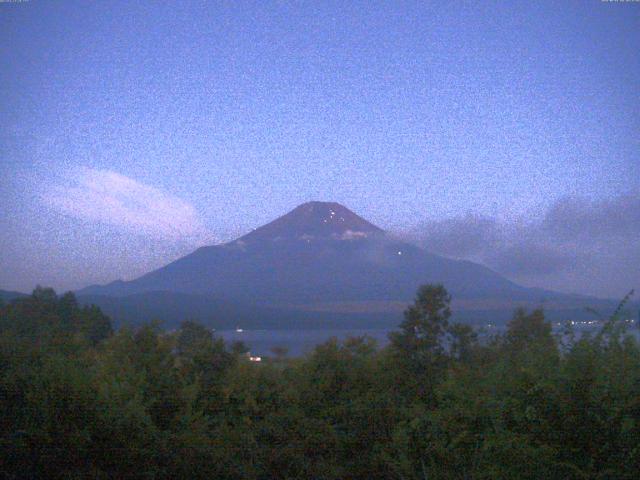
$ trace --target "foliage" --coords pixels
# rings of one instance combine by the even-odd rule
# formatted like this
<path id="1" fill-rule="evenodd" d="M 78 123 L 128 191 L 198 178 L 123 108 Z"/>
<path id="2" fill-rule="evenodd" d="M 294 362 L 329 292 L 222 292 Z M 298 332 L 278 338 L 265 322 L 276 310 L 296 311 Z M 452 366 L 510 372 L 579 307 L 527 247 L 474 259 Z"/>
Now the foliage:
<path id="1" fill-rule="evenodd" d="M 442 285 L 421 286 L 398 331 L 391 334 L 389 347 L 380 349 L 370 337 L 328 341 L 303 358 L 287 358 L 285 349 L 274 349 L 274 357 L 257 364 L 249 361 L 244 344 L 229 345 L 198 323 L 186 320 L 176 332 L 162 332 L 156 324 L 113 332 L 109 319 L 96 307 L 80 307 L 71 292 L 58 297 L 53 290 L 38 287 L 31 296 L 0 305 L 0 470 L 6 478 L 95 478 L 346 479 L 484 479 L 503 478 L 632 479 L 640 468 L 640 349 L 636 338 L 627 334 L 617 313 L 610 317 L 597 335 L 574 338 L 566 345 L 555 338 L 542 310 L 516 311 L 505 333 L 483 343 L 469 326 L 450 323 L 450 296 Z"/>

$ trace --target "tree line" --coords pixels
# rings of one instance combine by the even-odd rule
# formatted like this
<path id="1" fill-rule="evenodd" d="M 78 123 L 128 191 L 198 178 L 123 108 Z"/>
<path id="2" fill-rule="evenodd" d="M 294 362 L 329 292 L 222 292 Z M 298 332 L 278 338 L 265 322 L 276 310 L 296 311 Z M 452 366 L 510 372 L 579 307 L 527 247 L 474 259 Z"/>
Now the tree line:
<path id="1" fill-rule="evenodd" d="M 164 332 L 155 323 L 113 331 L 110 320 L 96 307 L 80 307 L 72 292 L 59 296 L 51 289 L 37 288 L 31 296 L 0 305 L 0 472 L 4 478 L 97 478 L 336 479 L 636 479 L 640 468 L 640 346 L 634 336 L 628 334 L 617 310 L 594 335 L 554 334 L 542 310 L 516 311 L 505 332 L 482 342 L 470 326 L 450 322 L 450 296 L 442 285 L 422 286 L 386 348 L 379 348 L 371 338 L 331 339 L 301 358 L 286 358 L 283 352 L 258 364 L 249 361 L 243 344 L 228 344 L 194 321 L 185 321 L 176 332 Z"/>

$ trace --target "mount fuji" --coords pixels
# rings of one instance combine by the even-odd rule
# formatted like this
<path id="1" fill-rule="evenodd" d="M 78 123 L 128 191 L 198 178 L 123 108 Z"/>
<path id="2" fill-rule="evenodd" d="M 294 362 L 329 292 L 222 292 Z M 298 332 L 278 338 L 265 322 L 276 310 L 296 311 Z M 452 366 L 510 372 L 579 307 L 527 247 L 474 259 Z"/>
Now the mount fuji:
<path id="1" fill-rule="evenodd" d="M 177 295 L 188 304 L 202 304 L 198 312 L 207 311 L 205 297 L 217 306 L 210 309 L 212 313 L 222 305 L 240 305 L 264 308 L 293 315 L 305 312 L 344 314 L 398 314 L 410 302 L 419 286 L 426 283 L 443 283 L 452 295 L 456 310 L 486 311 L 511 310 L 516 306 L 544 305 L 553 308 L 579 308 L 587 298 L 520 286 L 481 264 L 442 257 L 397 239 L 340 204 L 331 202 L 308 202 L 297 207 L 283 216 L 231 242 L 203 247 L 163 267 L 130 281 L 118 281 L 102 286 L 92 285 L 76 293 L 103 304 L 108 296 L 110 305 L 117 303 L 116 298 L 147 299 L 142 304 L 147 305 L 155 294 L 166 298 Z"/>

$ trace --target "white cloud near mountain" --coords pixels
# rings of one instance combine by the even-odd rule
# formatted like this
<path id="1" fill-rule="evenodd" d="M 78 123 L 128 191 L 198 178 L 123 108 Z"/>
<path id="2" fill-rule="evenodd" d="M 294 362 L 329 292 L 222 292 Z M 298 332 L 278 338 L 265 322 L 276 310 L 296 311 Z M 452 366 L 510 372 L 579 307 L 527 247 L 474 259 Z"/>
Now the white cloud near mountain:
<path id="1" fill-rule="evenodd" d="M 597 200 L 575 197 L 567 197 L 557 200 L 538 221 L 505 222 L 489 217 L 470 214 L 420 225 L 410 233 L 411 239 L 429 251 L 451 257 L 478 261 L 523 284 L 603 296 L 620 296 L 632 288 L 640 289 L 640 194 L 626 194 L 607 199 Z"/>
<path id="2" fill-rule="evenodd" d="M 95 222 L 125 229 L 131 232 L 169 241 L 188 241 L 198 243 L 212 239 L 193 205 L 182 199 L 153 187 L 113 171 L 87 168 L 83 167 L 72 172 L 60 183 L 52 186 L 44 193 L 43 200 L 47 206 L 58 212 L 84 221 Z"/>

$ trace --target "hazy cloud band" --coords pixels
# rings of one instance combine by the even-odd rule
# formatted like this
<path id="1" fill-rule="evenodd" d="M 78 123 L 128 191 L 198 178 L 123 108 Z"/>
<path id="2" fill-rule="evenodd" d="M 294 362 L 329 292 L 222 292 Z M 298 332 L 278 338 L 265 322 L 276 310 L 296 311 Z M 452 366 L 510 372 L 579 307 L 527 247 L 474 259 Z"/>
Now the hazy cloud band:
<path id="1" fill-rule="evenodd" d="M 44 195 L 45 204 L 59 212 L 82 220 L 102 223 L 126 229 L 152 237 L 172 241 L 183 240 L 200 241 L 211 237 L 193 206 L 189 203 L 177 197 L 113 171 L 81 168 L 70 174 L 64 183 L 52 186 Z"/>
<path id="2" fill-rule="evenodd" d="M 409 234 L 413 240 L 428 250 L 447 256 L 479 261 L 519 282 L 530 285 L 569 291 L 579 291 L 601 296 L 620 296 L 630 289 L 640 287 L 640 194 L 624 194 L 611 199 L 595 201 L 582 198 L 566 197 L 555 202 L 538 221 L 505 222 L 489 217 L 470 214 L 420 225 Z"/>

